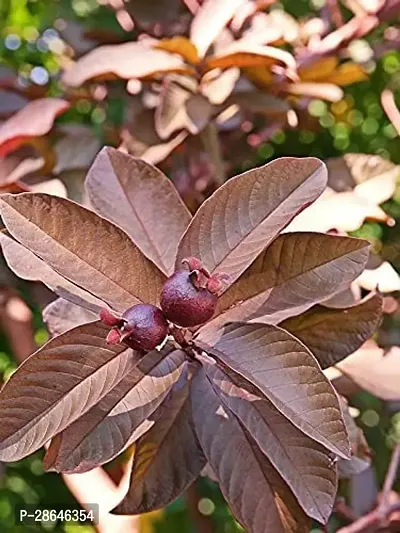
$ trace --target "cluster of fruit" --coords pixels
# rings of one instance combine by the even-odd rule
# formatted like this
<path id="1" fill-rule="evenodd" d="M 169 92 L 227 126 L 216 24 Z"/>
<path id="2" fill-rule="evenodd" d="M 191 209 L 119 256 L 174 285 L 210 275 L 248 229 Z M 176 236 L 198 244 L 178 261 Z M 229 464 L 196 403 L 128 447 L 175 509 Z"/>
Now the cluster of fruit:
<path id="1" fill-rule="evenodd" d="M 161 292 L 160 303 L 161 309 L 151 304 L 137 304 L 128 309 L 120 316 L 116 316 L 106 309 L 101 310 L 100 318 L 106 325 L 112 328 L 107 337 L 107 342 L 111 344 L 124 343 L 137 350 L 149 351 L 162 344 L 170 330 L 169 322 L 185 328 L 193 327 L 207 322 L 214 314 L 218 300 L 218 296 L 224 287 L 230 283 L 230 276 L 223 273 L 210 274 L 199 259 L 193 257 L 182 260 L 183 268 L 177 271 L 166 281 Z"/>

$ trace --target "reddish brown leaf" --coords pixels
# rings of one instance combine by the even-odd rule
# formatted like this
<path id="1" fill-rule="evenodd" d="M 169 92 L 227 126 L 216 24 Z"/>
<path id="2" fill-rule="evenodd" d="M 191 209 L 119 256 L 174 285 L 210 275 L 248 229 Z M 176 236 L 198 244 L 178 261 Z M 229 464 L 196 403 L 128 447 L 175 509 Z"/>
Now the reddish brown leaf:
<path id="1" fill-rule="evenodd" d="M 7 118 L 10 114 L 15 113 L 24 107 L 28 102 L 28 100 L 22 96 L 14 92 L 6 90 L 0 89 L 0 118 Z M 1 87 L 1 80 L 0 85 Z"/>
<path id="2" fill-rule="evenodd" d="M 185 104 L 185 109 L 187 117 L 187 122 L 186 127 L 192 135 L 196 135 L 201 132 L 210 121 L 213 109 L 213 108 L 209 100 L 201 94 L 194 94 L 189 97 Z"/>
<path id="3" fill-rule="evenodd" d="M 150 259 L 167 275 L 173 272 L 175 258 L 179 241 L 191 219 L 191 215 L 172 184 L 160 170 L 141 160 L 125 154 L 112 148 L 104 148 L 98 156 L 88 173 L 86 184 L 90 201 L 98 213 L 116 223 L 130 235 L 133 241 L 146 256 Z"/>
<path id="4" fill-rule="evenodd" d="M 31 281 L 41 281 L 62 298 L 97 314 L 104 305 L 103 302 L 85 290 L 64 278 L 33 253 L 19 243 L 8 237 L 4 234 L 0 234 L 0 242 L 3 254 L 8 265 L 13 272 L 23 279 Z"/>
<path id="5" fill-rule="evenodd" d="M 313 233 L 288 233 L 280 236 L 256 260 L 243 274 L 235 284 L 231 286 L 221 298 L 213 321 L 203 327 L 201 335 L 209 337 L 215 329 L 230 321 L 254 320 L 277 324 L 286 318 L 302 313 L 314 305 L 348 288 L 350 284 L 363 270 L 369 254 L 369 243 L 364 240 Z"/>
<path id="6" fill-rule="evenodd" d="M 180 268 L 183 257 L 197 256 L 212 273 L 217 270 L 227 272 L 235 280 L 290 221 L 300 211 L 319 196 L 325 187 L 327 176 L 325 167 L 320 160 L 313 158 L 282 158 L 231 179 L 221 187 L 200 207 L 180 242 L 176 263 L 176 267 Z"/>
<path id="7" fill-rule="evenodd" d="M 242 68 L 269 65 L 276 63 L 280 63 L 294 70 L 296 69 L 296 62 L 294 58 L 289 52 L 270 46 L 264 46 L 250 42 L 245 39 L 241 39 L 230 44 L 218 54 L 209 58 L 206 63 L 208 69 L 238 67 Z"/>
<path id="8" fill-rule="evenodd" d="M 133 368 L 115 388 L 87 413 L 64 431 L 59 438 L 57 455 L 48 466 L 57 471 L 69 473 L 80 473 L 90 470 L 111 460 L 139 438 L 142 433 L 155 423 L 147 420 L 160 405 L 166 397 L 170 390 L 186 370 L 185 356 L 184 352 L 177 350 L 171 352 L 171 348 L 167 347 L 161 355 L 158 351 L 151 352 L 141 359 L 136 368 Z"/>
<path id="9" fill-rule="evenodd" d="M 348 376 L 360 386 L 381 399 L 388 401 L 392 400 L 396 401 L 400 400 L 400 347 L 392 347 L 387 353 L 381 348 L 376 345 L 373 341 L 369 341 L 353 354 L 337 365 L 337 368 L 347 376 Z"/>
<path id="10" fill-rule="evenodd" d="M 198 477 L 206 462 L 194 431 L 190 402 L 188 398 L 189 387 L 187 382 L 183 384 L 178 382 L 160 408 L 160 413 L 155 425 L 136 442 L 129 490 L 124 499 L 112 513 L 119 514 L 135 514 L 147 512 L 162 508 L 173 501 Z"/>
<path id="11" fill-rule="evenodd" d="M 98 317 L 98 314 L 83 307 L 72 303 L 62 298 L 58 298 L 45 307 L 42 313 L 44 322 L 52 336 L 60 335 L 73 328 L 86 323 L 95 321 Z"/>
<path id="12" fill-rule="evenodd" d="M 343 309 L 331 309 L 320 306 L 315 306 L 303 314 L 284 321 L 279 325 L 300 340 L 309 348 L 320 364 L 322 368 L 326 368 L 339 362 L 359 348 L 367 340 L 372 336 L 379 324 L 382 314 L 382 298 L 378 293 L 356 305 Z"/>
<path id="13" fill-rule="evenodd" d="M 73 87 L 77 87 L 91 79 L 100 77 L 105 78 L 116 77 L 124 79 L 141 78 L 155 75 L 162 72 L 185 72 L 187 68 L 182 58 L 175 54 L 171 54 L 162 50 L 157 50 L 143 44 L 135 42 L 122 43 L 124 44 L 100 46 L 96 48 L 81 58 L 64 73 L 62 80 L 66 85 Z"/>
<path id="14" fill-rule="evenodd" d="M 260 113 L 270 115 L 279 115 L 286 114 L 290 109 L 290 105 L 283 99 L 267 93 L 258 91 L 241 91 L 232 95 L 228 103 L 236 104 L 249 110 L 256 113 Z"/>
<path id="15" fill-rule="evenodd" d="M 71 104 L 65 100 L 58 98 L 44 98 L 35 100 L 29 103 L 9 119 L 0 125 L 0 156 L 4 157 L 10 152 L 14 150 L 30 138 L 42 136 L 48 133 L 52 127 L 56 117 L 65 112 Z"/>
<path id="16" fill-rule="evenodd" d="M 322 372 L 317 362 L 308 349 L 294 337 L 281 328 L 265 324 L 243 324 L 237 323 L 226 327 L 220 338 L 211 349 L 202 344 L 203 349 L 217 357 L 230 368 L 249 381 L 271 401 L 273 405 L 297 427 L 307 435 L 338 455 L 345 458 L 349 457 L 349 445 L 337 396 L 332 386 Z"/>
<path id="17" fill-rule="evenodd" d="M 53 269 L 68 280 L 79 286 L 83 286 L 94 295 L 118 311 L 122 311 L 136 303 L 142 302 L 153 303 L 157 301 L 164 279 L 160 271 L 148 260 L 142 254 L 122 230 L 94 213 L 68 200 L 41 194 L 26 193 L 19 195 L 3 195 L 0 201 L 3 220 L 11 235 L 43 260 Z"/>
<path id="18" fill-rule="evenodd" d="M 27 359 L 11 377 L 0 394 L 0 458 L 5 461 L 16 461 L 40 448 L 47 441 L 99 402 L 133 367 L 137 355 L 132 350 L 120 345 L 108 345 L 105 340 L 109 329 L 100 323 L 91 323 L 74 329 L 50 341 Z"/>
<path id="19" fill-rule="evenodd" d="M 233 414 L 224 408 L 202 370 L 194 378 L 191 393 L 192 406 L 195 429 L 204 453 L 219 482 L 222 493 L 231 507 L 233 513 L 247 531 L 254 533 L 266 533 L 272 531 L 279 533 L 307 533 L 309 525 L 305 515 L 290 491 L 265 456 L 261 452 L 251 437 Z"/>
<path id="20" fill-rule="evenodd" d="M 246 0 L 207 0 L 198 11 L 192 22 L 190 32 L 190 40 L 195 46 L 197 50 L 199 58 L 203 58 L 211 44 L 221 31 L 234 15 L 236 11 Z"/>
<path id="21" fill-rule="evenodd" d="M 306 436 L 277 411 L 270 402 L 233 383 L 226 374 L 214 364 L 202 362 L 207 374 L 215 391 L 225 406 L 235 414 L 253 437 L 260 449 L 268 458 L 286 482 L 307 514 L 319 522 L 326 523 L 332 511 L 337 489 L 337 476 L 332 454 L 328 453 L 322 446 Z"/>
<path id="22" fill-rule="evenodd" d="M 333 102 L 337 102 L 343 98 L 343 92 L 341 88 L 336 85 L 329 83 L 297 82 L 299 83 L 288 83 L 280 85 L 280 88 L 285 92 L 292 95 L 309 97 L 312 98 L 317 98 Z"/>

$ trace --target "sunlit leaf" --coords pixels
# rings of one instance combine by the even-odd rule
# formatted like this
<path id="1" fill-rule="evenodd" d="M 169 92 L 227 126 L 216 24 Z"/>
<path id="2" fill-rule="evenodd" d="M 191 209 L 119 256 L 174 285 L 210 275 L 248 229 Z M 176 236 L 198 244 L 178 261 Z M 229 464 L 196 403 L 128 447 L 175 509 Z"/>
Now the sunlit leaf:
<path id="1" fill-rule="evenodd" d="M 176 350 L 167 355 L 169 348 L 162 354 L 156 351 L 149 353 L 141 359 L 136 367 L 132 369 L 108 395 L 104 396 L 102 400 L 61 434 L 57 446 L 57 456 L 52 458 L 51 469 L 68 473 L 82 473 L 110 461 L 136 440 L 143 432 L 142 425 L 160 405 L 186 368 L 184 352 Z M 146 431 L 153 424 L 145 424 L 144 427 Z"/>
<path id="2" fill-rule="evenodd" d="M 26 193 L 19 195 L 3 195 L 0 202 L 3 221 L 13 237 L 44 261 L 54 270 L 73 283 L 79 286 L 85 286 L 88 291 L 118 311 L 122 311 L 136 303 L 143 302 L 153 303 L 157 301 L 163 281 L 163 275 L 150 261 L 146 259 L 122 230 L 88 210 L 71 201 L 43 194 Z M 103 246 L 106 244 L 102 251 L 98 246 Z"/>
<path id="3" fill-rule="evenodd" d="M 271 401 L 273 405 L 297 427 L 307 435 L 338 455 L 347 458 L 349 454 L 349 445 L 337 396 L 332 386 L 322 372 L 317 362 L 309 350 L 301 342 L 281 328 L 272 325 L 236 323 L 226 327 L 211 349 L 202 345 L 203 349 L 217 357 L 234 371 L 248 380 Z"/>
<path id="4" fill-rule="evenodd" d="M 393 347 L 385 354 L 385 350 L 377 346 L 373 341 L 368 341 L 361 348 L 337 365 L 337 368 L 361 387 L 371 393 L 384 400 L 400 400 L 400 347 Z"/>
<path id="5" fill-rule="evenodd" d="M 199 58 L 204 57 L 210 45 L 233 16 L 238 8 L 246 1 L 244 0 L 206 0 L 198 11 L 192 22 L 190 30 L 190 40 L 195 46 L 197 50 Z"/>
<path id="6" fill-rule="evenodd" d="M 108 332 L 107 328 L 100 323 L 91 323 L 74 329 L 50 341 L 27 359 L 21 367 L 13 374 L 0 393 L 0 459 L 6 461 L 16 461 L 39 449 L 43 444 L 99 402 L 131 369 L 137 356 L 132 350 L 120 345 L 108 345 L 105 339 Z"/>
<path id="7" fill-rule="evenodd" d="M 264 166 L 247 172 L 230 180 L 221 187 L 206 201 L 202 205 L 191 222 L 179 245 L 176 265 L 179 269 L 182 258 L 193 256 L 198 257 L 211 272 L 218 270 L 226 272 L 235 280 L 290 221 L 299 212 L 320 195 L 326 184 L 327 175 L 325 167 L 320 160 L 312 158 L 297 159 L 293 158 L 282 158 Z"/>
<path id="8" fill-rule="evenodd" d="M 302 313 L 314 305 L 347 288 L 354 279 L 362 272 L 369 254 L 369 242 L 359 239 L 314 233 L 290 233 L 279 236 L 254 262 L 243 274 L 221 297 L 214 320 L 202 327 L 202 335 L 209 336 L 213 330 L 230 321 L 251 320 L 277 324 L 286 318 Z"/>
<path id="9" fill-rule="evenodd" d="M 105 78 L 116 77 L 124 79 L 139 78 L 153 76 L 158 73 L 165 72 L 178 72 L 187 70 L 183 59 L 177 55 L 166 52 L 162 50 L 157 50 L 143 44 L 135 42 L 129 42 L 123 44 L 99 46 L 82 57 L 65 71 L 62 77 L 62 81 L 67 85 L 73 87 L 77 87 L 91 79 L 100 77 Z"/>
<path id="10" fill-rule="evenodd" d="M 184 59 L 188 62 L 194 64 L 198 63 L 199 59 L 196 47 L 194 44 L 185 37 L 179 36 L 175 36 L 175 37 L 163 39 L 157 43 L 154 47 L 156 49 L 164 50 L 168 52 L 180 55 Z"/>
<path id="11" fill-rule="evenodd" d="M 250 392 L 244 387 L 239 387 L 231 381 L 229 376 L 215 365 L 202 362 L 207 374 L 215 391 L 224 405 L 236 415 L 252 436 L 261 450 L 269 459 L 289 486 L 306 513 L 320 522 L 325 523 L 331 514 L 336 495 L 337 485 L 336 470 L 332 460 L 334 456 L 328 452 L 319 444 L 307 437 L 275 409 L 270 402 L 256 394 Z"/>
<path id="12" fill-rule="evenodd" d="M 9 153 L 31 138 L 42 136 L 48 133 L 52 127 L 56 117 L 65 112 L 70 106 L 69 102 L 60 98 L 42 98 L 30 102 L 24 107 L 10 118 L 0 125 L 0 156 L 4 157 Z"/>

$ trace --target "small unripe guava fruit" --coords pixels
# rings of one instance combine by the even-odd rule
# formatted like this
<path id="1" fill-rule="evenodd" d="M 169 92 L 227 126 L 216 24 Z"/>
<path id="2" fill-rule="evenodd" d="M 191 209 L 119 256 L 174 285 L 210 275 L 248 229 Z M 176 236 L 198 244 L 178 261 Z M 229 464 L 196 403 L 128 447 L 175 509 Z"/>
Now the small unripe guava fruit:
<path id="1" fill-rule="evenodd" d="M 161 307 L 167 319 L 176 324 L 183 327 L 191 327 L 205 323 L 213 316 L 218 300 L 218 296 L 212 293 L 206 288 L 195 286 L 194 279 L 195 274 L 186 270 L 179 270 L 172 275 L 165 283 L 162 290 L 160 302 Z"/>

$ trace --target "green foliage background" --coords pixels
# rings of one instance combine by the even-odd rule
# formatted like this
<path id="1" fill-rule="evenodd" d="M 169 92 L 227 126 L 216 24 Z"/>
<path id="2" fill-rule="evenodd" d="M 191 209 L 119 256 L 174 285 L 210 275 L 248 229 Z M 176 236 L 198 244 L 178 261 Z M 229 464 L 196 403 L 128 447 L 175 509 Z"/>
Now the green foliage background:
<path id="1" fill-rule="evenodd" d="M 397 102 L 399 106 L 400 68 L 400 53 L 390 51 L 379 60 L 368 81 L 346 88 L 345 100 L 337 104 L 328 104 L 318 100 L 311 103 L 310 112 L 319 122 L 322 130 L 317 133 L 307 130 L 276 133 L 271 142 L 265 143 L 255 150 L 253 160 L 243 161 L 242 170 L 284 155 L 328 157 L 340 155 L 347 152 L 360 152 L 378 154 L 400 164 L 400 141 L 380 105 L 380 94 L 387 85 L 397 92 Z M 34 67 L 45 67 L 50 79 L 50 95 L 59 94 L 56 81 L 59 66 L 52 52 L 47 46 L 44 37 L 58 19 L 85 21 L 85 26 L 122 32 L 111 11 L 92 0 L 0 0 L 0 63 L 16 70 L 22 78 L 29 78 Z M 25 460 L 2 467 L 0 475 L 0 530 L 4 533 L 19 533 L 27 530 L 26 526 L 15 525 L 14 506 L 30 503 L 48 507 L 55 504 L 71 508 L 78 506 L 57 474 L 44 474 L 41 462 L 44 452 L 39 452 Z M 379 484 L 383 480 L 388 464 L 393 439 L 400 437 L 400 416 L 391 414 L 379 400 L 365 392 L 352 397 L 352 404 L 360 410 L 360 416 L 357 420 L 364 431 L 374 454 L 373 461 Z M 200 479 L 198 488 L 203 497 L 201 509 L 206 514 L 210 514 L 218 533 L 232 533 L 242 530 L 232 517 L 216 486 L 206 479 Z M 356 234 L 372 241 L 376 249 L 400 271 L 400 234 L 398 229 L 370 222 L 365 224 Z M 72 120 L 90 124 L 99 135 L 101 122 L 119 123 L 123 112 L 123 102 L 113 101 L 105 113 L 83 99 L 63 120 Z M 153 530 L 158 533 L 188 533 L 195 530 L 186 510 L 185 503 L 181 498 L 154 520 Z M 0 334 L 0 378 L 6 379 L 16 367 L 5 336 Z M 321 2 L 304 0 L 285 0 L 280 4 L 292 15 L 299 17 L 309 14 Z M 30 530 L 43 532 L 85 533 L 94 530 L 89 526 L 81 526 L 68 523 L 60 525 L 44 525 Z M 47 333 L 41 321 L 40 314 L 32 304 L 35 318 L 37 341 L 42 344 L 47 338 Z M 383 207 L 395 218 L 400 219 L 400 187 L 397 195 Z M 28 286 L 20 282 L 18 289 L 27 301 L 31 302 Z M 14 50 L 10 50 L 10 42 L 18 43 Z M 339 525 L 333 521 L 330 525 L 333 531 Z M 398 322 L 389 327 L 400 327 Z"/>

